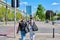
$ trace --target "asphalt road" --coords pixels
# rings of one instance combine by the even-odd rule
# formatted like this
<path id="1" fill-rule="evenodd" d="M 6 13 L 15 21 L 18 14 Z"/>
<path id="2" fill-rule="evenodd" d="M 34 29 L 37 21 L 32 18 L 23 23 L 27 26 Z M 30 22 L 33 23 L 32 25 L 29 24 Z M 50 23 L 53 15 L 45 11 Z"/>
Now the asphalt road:
<path id="1" fill-rule="evenodd" d="M 53 24 L 51 23 L 39 22 L 37 20 L 36 25 L 38 26 L 39 30 L 36 32 L 41 33 L 52 33 L 53 31 L 53 27 L 55 29 L 55 33 L 60 33 L 60 24 L 51 25 Z"/>
<path id="2" fill-rule="evenodd" d="M 36 32 L 34 33 L 39 33 L 39 34 L 35 34 L 38 35 L 38 36 L 36 36 L 35 40 L 60 40 L 59 37 L 60 39 L 59 35 L 58 38 L 52 38 L 52 36 L 48 37 L 47 35 L 46 37 L 46 34 L 44 34 L 42 37 L 40 34 L 40 38 L 39 35 L 40 33 L 51 33 L 53 32 L 53 28 L 55 28 L 55 33 L 56 33 L 60 34 L 60 24 L 57 24 L 53 25 L 50 23 L 48 23 L 36 21 L 36 24 L 39 30 Z M 3 22 L 1 23 L 0 21 L 0 34 L 6 34 L 10 37 L 14 36 L 14 23 L 13 22 L 9 22 L 9 24 L 5 25 L 4 26 Z M 15 38 L 10 38 L 2 36 L 0 36 L 0 40 L 20 40 L 17 38 L 13 39 Z M 18 24 L 16 24 L 16 29 L 17 31 Z M 45 35 L 45 36 L 44 36 L 44 35 Z"/>
<path id="3" fill-rule="evenodd" d="M 55 33 L 56 33 L 60 34 L 60 26 L 59 28 L 60 24 L 59 25 L 57 24 L 53 25 L 50 23 L 48 23 L 36 21 L 37 22 L 35 22 L 39 30 L 35 33 L 53 33 L 53 28 L 55 28 Z M 2 22 L 2 25 L 0 21 L 1 26 L 0 24 L 0 34 L 9 34 L 7 35 L 12 34 L 14 34 L 14 22 L 8 22 L 7 26 L 6 24 L 5 26 Z M 17 31 L 18 24 L 16 24 L 16 29 Z"/>

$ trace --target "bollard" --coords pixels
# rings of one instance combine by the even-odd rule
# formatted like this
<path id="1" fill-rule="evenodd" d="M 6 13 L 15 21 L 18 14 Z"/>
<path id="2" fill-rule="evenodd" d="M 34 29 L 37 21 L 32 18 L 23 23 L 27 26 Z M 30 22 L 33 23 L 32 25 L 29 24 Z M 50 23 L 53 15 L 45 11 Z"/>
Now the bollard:
<path id="1" fill-rule="evenodd" d="M 55 35 L 54 31 L 55 29 L 53 27 L 53 38 L 55 38 Z"/>

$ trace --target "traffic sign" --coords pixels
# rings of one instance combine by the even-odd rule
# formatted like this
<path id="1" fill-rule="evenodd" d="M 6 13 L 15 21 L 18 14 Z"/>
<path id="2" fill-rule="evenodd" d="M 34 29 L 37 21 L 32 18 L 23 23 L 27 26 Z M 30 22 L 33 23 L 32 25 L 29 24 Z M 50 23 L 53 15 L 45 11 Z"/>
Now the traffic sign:
<path id="1" fill-rule="evenodd" d="M 26 6 L 26 13 L 30 15 L 32 15 L 31 12 L 31 6 Z"/>

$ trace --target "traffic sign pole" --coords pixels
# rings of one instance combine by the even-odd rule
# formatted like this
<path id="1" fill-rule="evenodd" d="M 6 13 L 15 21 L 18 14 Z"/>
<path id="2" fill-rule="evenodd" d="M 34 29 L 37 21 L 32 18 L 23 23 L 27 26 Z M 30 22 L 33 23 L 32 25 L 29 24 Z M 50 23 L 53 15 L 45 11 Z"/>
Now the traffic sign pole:
<path id="1" fill-rule="evenodd" d="M 15 4 L 14 13 L 14 39 L 16 36 L 16 0 L 15 0 Z"/>

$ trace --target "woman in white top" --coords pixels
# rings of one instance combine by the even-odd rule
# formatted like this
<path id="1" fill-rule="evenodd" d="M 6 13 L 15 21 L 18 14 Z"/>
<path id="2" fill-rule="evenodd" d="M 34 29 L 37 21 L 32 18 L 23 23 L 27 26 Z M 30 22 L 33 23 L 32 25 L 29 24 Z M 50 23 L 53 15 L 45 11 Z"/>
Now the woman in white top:
<path id="1" fill-rule="evenodd" d="M 32 29 L 34 20 L 31 14 L 30 16 L 29 24 L 30 34 L 30 40 L 34 40 L 35 34 Z"/>

